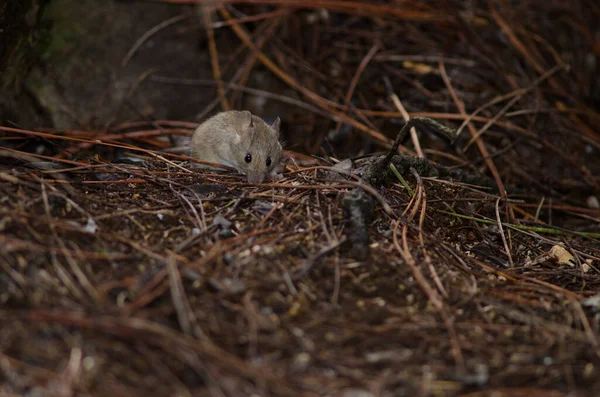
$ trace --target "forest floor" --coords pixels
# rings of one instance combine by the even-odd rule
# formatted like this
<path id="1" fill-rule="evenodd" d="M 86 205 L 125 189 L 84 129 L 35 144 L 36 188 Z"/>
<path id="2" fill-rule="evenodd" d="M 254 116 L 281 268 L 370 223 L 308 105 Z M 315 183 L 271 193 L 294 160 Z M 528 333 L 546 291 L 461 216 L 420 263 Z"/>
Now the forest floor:
<path id="1" fill-rule="evenodd" d="M 468 8 L 450 11 L 446 2 L 388 4 L 369 2 L 306 1 L 304 10 L 272 6 L 223 6 L 201 49 L 207 62 L 211 47 L 220 51 L 220 66 L 199 78 L 142 73 L 144 61 L 171 59 L 176 48 L 160 44 L 171 28 L 181 34 L 204 33 L 191 6 L 169 6 L 169 15 L 160 16 L 163 4 L 144 3 L 149 30 L 158 19 L 171 18 L 151 35 L 132 37 L 114 58 L 140 62 L 103 87 L 97 87 L 92 102 L 112 111 L 101 114 L 77 104 L 91 88 L 70 96 L 69 74 L 57 76 L 48 65 L 28 91 L 50 125 L 34 127 L 21 120 L 0 126 L 0 395 L 113 396 L 470 396 L 600 396 L 600 82 L 597 77 L 600 48 L 593 21 L 600 19 L 600 8 L 591 2 L 547 2 L 536 6 Z M 287 146 L 282 180 L 252 186 L 239 174 L 193 168 L 187 156 L 169 151 L 189 137 L 197 123 L 188 121 L 215 112 L 217 107 L 250 108 L 266 118 L 280 114 Z M 426 116 L 462 132 L 455 144 L 420 125 L 400 149 L 403 158 L 423 157 L 458 171 L 451 176 L 426 174 L 405 167 L 373 182 L 357 171 L 368 158 L 357 159 L 353 170 L 337 173 L 331 167 L 349 157 L 388 151 L 405 119 L 404 106 L 410 116 Z M 203 110 L 193 107 L 194 98 L 173 99 L 172 86 L 204 91 Z M 231 83 L 215 91 L 212 72 Z M 100 50 L 86 46 L 80 57 L 92 56 Z M 170 104 L 156 90 L 162 83 Z M 483 174 L 488 187 L 472 181 Z M 73 117 L 77 125 L 56 127 Z M 143 5 L 118 4 L 119 11 Z M 156 93 L 137 96 L 137 88 Z M 126 76 L 131 86 L 116 84 Z M 330 11 L 313 11 L 313 3 Z"/>

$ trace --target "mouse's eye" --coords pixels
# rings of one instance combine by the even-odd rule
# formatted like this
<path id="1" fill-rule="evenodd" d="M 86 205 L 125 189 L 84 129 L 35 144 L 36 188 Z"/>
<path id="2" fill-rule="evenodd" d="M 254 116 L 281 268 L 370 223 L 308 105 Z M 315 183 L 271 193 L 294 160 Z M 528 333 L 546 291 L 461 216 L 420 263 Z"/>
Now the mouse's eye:
<path id="1" fill-rule="evenodd" d="M 271 165 L 271 158 L 269 157 L 267 157 L 266 162 L 267 167 Z"/>
<path id="2" fill-rule="evenodd" d="M 249 153 L 247 153 L 245 157 L 245 161 L 246 163 L 250 163 L 252 160 L 252 155 Z"/>

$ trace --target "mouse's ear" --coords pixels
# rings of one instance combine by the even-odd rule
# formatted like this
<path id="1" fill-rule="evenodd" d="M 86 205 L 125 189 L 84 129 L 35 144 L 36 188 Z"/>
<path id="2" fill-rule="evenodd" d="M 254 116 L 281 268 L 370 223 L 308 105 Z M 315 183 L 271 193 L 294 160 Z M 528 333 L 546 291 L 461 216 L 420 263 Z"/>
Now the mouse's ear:
<path id="1" fill-rule="evenodd" d="M 280 129 L 280 125 L 281 121 L 279 117 L 277 117 L 271 126 L 276 132 L 276 136 L 279 137 Z"/>
<path id="2" fill-rule="evenodd" d="M 249 111 L 245 110 L 240 112 L 239 112 L 237 116 L 237 127 L 238 131 L 243 133 L 244 132 L 248 130 L 252 125 L 253 124 L 252 115 Z"/>

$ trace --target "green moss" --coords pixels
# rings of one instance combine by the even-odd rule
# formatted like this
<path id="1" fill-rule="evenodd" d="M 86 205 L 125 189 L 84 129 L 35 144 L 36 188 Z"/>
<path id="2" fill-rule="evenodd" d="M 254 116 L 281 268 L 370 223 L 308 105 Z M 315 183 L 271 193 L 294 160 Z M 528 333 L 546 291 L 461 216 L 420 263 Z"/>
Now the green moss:
<path id="1" fill-rule="evenodd" d="M 81 19 L 77 17 L 77 13 L 85 6 L 81 1 L 69 0 L 53 0 L 40 2 L 33 0 L 29 0 L 20 4 L 18 8 L 11 9 L 11 15 L 12 23 L 4 27 L 1 32 L 4 36 L 4 43 L 0 43 L 0 48 L 4 48 L 6 62 L 0 66 L 0 85 L 5 89 L 12 85 L 20 87 L 32 68 L 41 60 L 48 61 L 57 64 L 64 60 L 83 44 L 86 37 L 84 28 Z"/>
<path id="2" fill-rule="evenodd" d="M 42 18 L 43 23 L 51 24 L 50 37 L 51 39 L 41 56 L 45 60 L 59 61 L 70 54 L 81 45 L 85 37 L 85 30 L 81 25 L 80 19 L 76 17 L 77 10 L 81 9 L 81 5 L 77 1 L 69 0 L 53 0 L 45 9 Z"/>
<path id="3" fill-rule="evenodd" d="M 4 21 L 0 46 L 5 62 L 0 64 L 0 85 L 4 90 L 11 86 L 20 87 L 30 70 L 39 60 L 41 55 L 50 41 L 50 33 L 45 24 L 38 22 L 40 13 L 46 3 L 30 0 L 22 3 L 17 7 L 6 7 L 2 10 L 6 13 L 3 17 L 11 22 Z"/>

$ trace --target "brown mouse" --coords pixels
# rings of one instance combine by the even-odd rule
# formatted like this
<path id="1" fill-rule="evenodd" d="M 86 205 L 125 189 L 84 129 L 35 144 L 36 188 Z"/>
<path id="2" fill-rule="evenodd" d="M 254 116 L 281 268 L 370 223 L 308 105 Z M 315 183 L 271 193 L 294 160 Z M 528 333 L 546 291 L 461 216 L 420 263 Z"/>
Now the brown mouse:
<path id="1" fill-rule="evenodd" d="M 204 161 L 234 167 L 241 173 L 246 175 L 249 183 L 261 183 L 267 175 L 274 179 L 278 179 L 276 172 L 282 156 L 282 147 L 278 140 L 280 123 L 279 116 L 271 126 L 260 118 L 247 111 L 224 111 L 213 116 L 199 125 L 192 136 L 191 143 L 191 156 Z"/>

